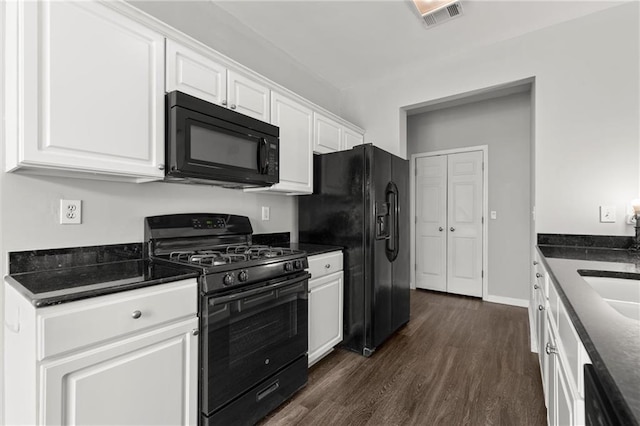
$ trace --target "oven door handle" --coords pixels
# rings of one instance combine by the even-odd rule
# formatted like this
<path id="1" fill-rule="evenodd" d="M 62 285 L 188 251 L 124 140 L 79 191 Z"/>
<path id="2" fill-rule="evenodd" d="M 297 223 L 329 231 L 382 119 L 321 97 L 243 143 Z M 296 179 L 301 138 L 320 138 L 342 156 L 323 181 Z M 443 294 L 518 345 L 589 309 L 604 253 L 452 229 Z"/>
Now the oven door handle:
<path id="1" fill-rule="evenodd" d="M 219 297 L 214 297 L 209 299 L 209 305 L 220 305 L 238 300 L 240 300 L 264 293 L 269 292 L 291 286 L 306 281 L 310 276 L 309 272 L 304 275 L 300 276 L 295 279 L 280 282 L 251 290 L 231 294 Z"/>

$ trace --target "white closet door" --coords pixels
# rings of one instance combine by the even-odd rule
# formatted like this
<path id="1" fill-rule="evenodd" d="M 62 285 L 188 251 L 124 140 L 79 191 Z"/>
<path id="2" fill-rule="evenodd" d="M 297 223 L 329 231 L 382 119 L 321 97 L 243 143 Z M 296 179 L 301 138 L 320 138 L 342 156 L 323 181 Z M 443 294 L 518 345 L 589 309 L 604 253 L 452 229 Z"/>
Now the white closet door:
<path id="1" fill-rule="evenodd" d="M 453 154 L 448 156 L 448 207 L 447 220 L 448 224 L 447 273 L 448 278 L 447 292 L 482 297 L 482 261 L 483 251 L 482 216 L 483 194 L 483 175 L 482 171 L 483 153 L 478 151 Z"/>
<path id="2" fill-rule="evenodd" d="M 447 238 L 446 222 L 447 202 L 447 156 L 433 156 L 416 159 L 416 288 L 447 291 L 447 260 L 446 256 Z"/>

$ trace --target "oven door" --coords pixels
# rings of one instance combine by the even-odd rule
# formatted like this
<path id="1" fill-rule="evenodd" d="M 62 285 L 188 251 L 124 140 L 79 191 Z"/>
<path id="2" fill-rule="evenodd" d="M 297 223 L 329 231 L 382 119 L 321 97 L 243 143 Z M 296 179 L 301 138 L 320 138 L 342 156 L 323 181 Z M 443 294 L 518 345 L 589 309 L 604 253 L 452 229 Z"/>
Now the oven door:
<path id="1" fill-rule="evenodd" d="M 201 410 L 205 415 L 209 415 L 274 373 L 306 354 L 308 346 L 308 273 L 304 272 L 293 277 L 271 281 L 260 287 L 220 296 L 211 296 L 203 298 L 201 352 Z"/>

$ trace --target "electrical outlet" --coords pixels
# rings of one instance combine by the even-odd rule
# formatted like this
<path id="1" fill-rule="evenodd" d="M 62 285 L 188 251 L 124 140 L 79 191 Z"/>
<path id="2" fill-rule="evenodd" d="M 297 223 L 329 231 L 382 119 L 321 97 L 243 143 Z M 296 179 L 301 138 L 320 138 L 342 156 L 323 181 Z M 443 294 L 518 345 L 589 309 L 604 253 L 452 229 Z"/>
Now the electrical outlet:
<path id="1" fill-rule="evenodd" d="M 60 199 L 60 224 L 82 224 L 82 215 L 81 200 L 68 200 Z"/>
<path id="2" fill-rule="evenodd" d="M 267 221 L 270 220 L 270 207 L 266 206 L 262 206 L 262 219 L 263 221 Z"/>
<path id="3" fill-rule="evenodd" d="M 616 221 L 616 206 L 600 206 L 600 222 L 603 223 L 615 223 Z"/>

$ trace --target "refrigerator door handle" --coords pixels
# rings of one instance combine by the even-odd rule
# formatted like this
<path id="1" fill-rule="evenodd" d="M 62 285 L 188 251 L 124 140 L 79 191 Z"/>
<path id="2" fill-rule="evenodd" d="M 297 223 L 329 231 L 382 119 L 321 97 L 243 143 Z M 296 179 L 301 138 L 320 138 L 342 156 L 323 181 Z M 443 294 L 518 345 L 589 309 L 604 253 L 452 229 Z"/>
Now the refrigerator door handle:
<path id="1" fill-rule="evenodd" d="M 397 186 L 394 182 L 389 182 L 386 189 L 386 200 L 390 207 L 390 211 L 389 213 L 391 221 L 390 228 L 390 235 L 386 242 L 385 252 L 388 260 L 392 262 L 397 258 L 399 250 L 399 202 L 398 198 L 399 194 Z"/>

